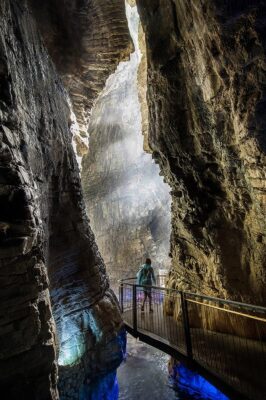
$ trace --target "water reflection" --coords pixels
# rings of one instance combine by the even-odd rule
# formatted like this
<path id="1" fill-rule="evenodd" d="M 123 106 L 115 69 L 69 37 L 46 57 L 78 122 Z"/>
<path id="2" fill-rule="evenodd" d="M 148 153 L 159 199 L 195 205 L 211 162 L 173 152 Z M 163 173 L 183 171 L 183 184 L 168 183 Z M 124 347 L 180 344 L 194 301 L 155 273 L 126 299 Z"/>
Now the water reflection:
<path id="1" fill-rule="evenodd" d="M 118 380 L 120 388 L 119 400 L 138 400 L 142 399 L 161 400 L 170 400 L 174 399 L 185 400 L 230 400 L 228 398 L 201 376 L 189 370 L 180 364 L 169 367 L 169 356 L 156 349 L 136 340 L 128 335 L 127 358 L 118 370 Z"/>
<path id="2" fill-rule="evenodd" d="M 79 400 L 118 400 L 119 394 L 119 388 L 117 379 L 116 372 L 114 372 L 102 377 L 100 377 L 92 382 L 88 379 L 85 380 L 80 390 L 79 396 Z"/>
<path id="3" fill-rule="evenodd" d="M 169 356 L 154 348 L 134 339 L 128 334 L 127 356 L 118 371 L 98 378 L 93 381 L 87 379 L 83 384 L 80 390 L 79 396 L 79 400 L 138 400 L 142 399 L 149 400 L 178 400 L 229 400 L 229 398 L 222 393 L 205 379 L 196 373 L 189 370 L 181 364 L 177 365 L 173 365 L 169 364 Z"/>
<path id="4" fill-rule="evenodd" d="M 203 377 L 196 373 L 191 371 L 181 364 L 172 367 L 172 370 L 169 379 L 173 388 L 178 394 L 178 398 L 184 400 L 191 399 L 204 400 L 208 399 L 213 400 L 229 400 L 229 398 L 222 393 L 215 387 Z"/>

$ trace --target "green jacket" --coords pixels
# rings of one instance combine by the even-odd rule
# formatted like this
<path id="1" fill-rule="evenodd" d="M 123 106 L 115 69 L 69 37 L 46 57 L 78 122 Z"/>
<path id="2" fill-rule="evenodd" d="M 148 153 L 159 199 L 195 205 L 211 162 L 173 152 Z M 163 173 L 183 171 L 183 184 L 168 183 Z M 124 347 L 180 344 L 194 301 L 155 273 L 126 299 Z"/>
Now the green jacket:
<path id="1" fill-rule="evenodd" d="M 143 264 L 140 269 L 137 275 L 137 284 L 140 285 L 146 285 L 151 286 L 153 281 L 154 284 L 156 284 L 156 279 L 154 273 L 153 267 L 149 264 Z"/>

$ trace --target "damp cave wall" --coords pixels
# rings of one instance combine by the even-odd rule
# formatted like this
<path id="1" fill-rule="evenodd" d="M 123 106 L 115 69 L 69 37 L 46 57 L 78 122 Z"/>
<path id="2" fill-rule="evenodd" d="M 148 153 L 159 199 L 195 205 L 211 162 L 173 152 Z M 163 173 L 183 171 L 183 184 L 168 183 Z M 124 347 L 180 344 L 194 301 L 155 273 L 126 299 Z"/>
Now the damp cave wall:
<path id="1" fill-rule="evenodd" d="M 34 16 L 38 23 L 38 29 L 40 30 L 47 49 L 70 95 L 74 111 L 79 127 L 80 134 L 86 136 L 89 122 L 91 109 L 95 100 L 102 90 L 109 75 L 114 72 L 119 62 L 128 58 L 133 46 L 129 33 L 125 11 L 125 0 L 84 0 L 80 1 L 64 0 L 48 0 L 44 1 L 29 0 Z"/>
<path id="2" fill-rule="evenodd" d="M 68 82 L 60 69 L 56 55 L 57 31 L 49 31 L 53 40 L 51 47 L 42 31 L 45 20 L 39 21 L 39 15 L 29 1 L 2 0 L 0 6 L 0 170 L 1 188 L 0 197 L 0 272 L 1 290 L 0 321 L 1 348 L 0 357 L 0 378 L 1 396 L 7 399 L 57 399 L 58 366 L 57 360 L 64 345 L 71 343 L 78 334 L 83 343 L 83 376 L 115 369 L 122 359 L 122 350 L 118 333 L 121 327 L 121 319 L 116 299 L 110 289 L 104 266 L 87 219 L 82 194 L 78 167 L 72 145 L 72 136 L 70 130 L 70 112 L 68 102 L 67 84 L 70 80 L 71 62 L 84 69 L 78 56 L 71 54 L 68 73 Z M 104 33 L 98 28 L 98 36 L 94 32 L 94 42 L 99 44 L 102 38 L 102 50 L 108 45 L 110 61 L 103 74 L 99 63 L 99 84 L 94 92 L 87 90 L 85 83 L 79 82 L 79 87 L 91 102 L 103 85 L 110 70 L 114 69 L 119 58 L 127 55 L 131 47 L 122 0 L 115 9 L 109 1 L 100 3 L 96 2 L 91 15 L 88 9 L 79 9 L 80 14 L 89 13 L 91 19 L 109 20 L 111 16 L 119 22 Z M 73 102 L 80 117 L 80 124 L 85 124 L 87 116 L 78 106 L 73 95 Z M 67 57 L 72 47 L 67 45 L 63 50 L 58 48 L 58 53 Z M 107 38 L 121 36 L 124 32 L 124 39 L 116 45 Z M 53 2 L 35 2 L 35 6 L 49 5 Z M 79 41 L 85 42 L 85 26 Z M 75 321 L 73 330 L 69 329 L 68 321 Z M 46 24 L 49 28 L 53 24 L 47 16 Z M 56 26 L 60 33 L 60 18 Z M 62 13 L 66 19 L 67 6 Z M 64 332 L 67 328 L 69 333 L 65 339 Z M 80 7 L 87 4 L 86 2 L 79 2 Z M 87 62 L 89 67 L 90 59 L 87 52 Z M 71 79 L 76 80 L 74 72 Z M 55 5 L 60 8 L 60 1 Z"/>
<path id="3" fill-rule="evenodd" d="M 265 83 L 266 6 L 264 1 L 176 0 L 136 0 L 145 34 L 147 54 L 147 90 L 149 128 L 146 139 L 172 190 L 172 226 L 171 243 L 172 269 L 168 284 L 173 287 L 265 305 L 266 291 L 265 245 L 266 241 L 265 218 L 266 193 L 265 178 L 266 121 L 265 112 Z"/>

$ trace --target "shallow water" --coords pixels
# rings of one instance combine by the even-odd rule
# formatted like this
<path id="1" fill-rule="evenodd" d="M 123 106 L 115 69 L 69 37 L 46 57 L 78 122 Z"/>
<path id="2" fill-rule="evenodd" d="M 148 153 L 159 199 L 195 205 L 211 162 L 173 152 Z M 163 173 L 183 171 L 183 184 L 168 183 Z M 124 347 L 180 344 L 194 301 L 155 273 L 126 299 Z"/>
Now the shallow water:
<path id="1" fill-rule="evenodd" d="M 167 364 L 169 359 L 169 356 L 141 342 L 137 341 L 128 335 L 127 352 L 127 357 L 126 359 L 117 371 L 118 381 L 120 389 L 119 400 L 138 400 L 142 399 L 165 400 L 169 400 L 178 398 L 173 390 L 169 385 Z"/>
<path id="2" fill-rule="evenodd" d="M 140 400 L 144 399 L 159 400 L 170 400 L 174 399 L 185 400 L 231 400 L 198 375 L 191 372 L 182 366 L 178 367 L 179 374 L 176 378 L 169 379 L 168 364 L 169 356 L 162 352 L 135 339 L 128 335 L 127 352 L 127 358 L 120 367 L 117 372 L 118 381 L 120 390 L 119 396 L 119 400 Z"/>

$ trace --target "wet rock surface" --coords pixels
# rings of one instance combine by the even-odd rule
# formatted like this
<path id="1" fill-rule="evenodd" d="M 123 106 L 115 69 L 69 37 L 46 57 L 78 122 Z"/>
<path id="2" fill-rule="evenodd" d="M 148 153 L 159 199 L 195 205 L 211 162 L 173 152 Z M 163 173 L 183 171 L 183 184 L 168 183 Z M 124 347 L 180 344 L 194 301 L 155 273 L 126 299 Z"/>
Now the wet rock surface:
<path id="1" fill-rule="evenodd" d="M 172 225 L 171 248 L 173 265 L 169 286 L 263 304 L 266 300 L 265 281 L 265 134 L 265 115 L 264 111 L 265 97 L 265 3 L 261 1 L 190 1 L 138 0 L 137 4 L 145 33 L 147 46 L 149 125 L 148 143 L 172 189 Z"/>
<path id="2" fill-rule="evenodd" d="M 122 358 L 122 345 L 119 339 L 121 319 L 116 299 L 109 287 L 104 264 L 94 240 L 94 236 L 89 226 L 83 201 L 78 167 L 72 145 L 72 136 L 70 130 L 70 113 L 67 93 L 45 47 L 32 13 L 26 1 L 13 1 L 3 0 L 0 5 L 0 147 L 1 166 L 0 171 L 0 238 L 1 242 L 0 255 L 1 302 L 0 307 L 0 333 L 1 337 L 0 372 L 1 397 L 7 399 L 55 399 L 59 396 L 56 388 L 58 372 L 56 364 L 58 356 L 60 364 L 65 365 L 82 362 L 84 375 L 92 374 L 99 369 L 115 369 Z M 117 55 L 121 49 L 120 45 L 115 50 Z M 114 57 L 112 65 L 118 60 Z M 64 372 L 60 369 L 61 379 Z M 92 101 L 91 93 L 87 96 Z"/>
<path id="3" fill-rule="evenodd" d="M 128 29 L 126 17 L 124 0 L 93 0 L 89 1 L 53 0 L 44 1 L 38 0 L 30 0 L 32 9 L 36 18 L 48 51 L 56 66 L 70 95 L 81 134 L 87 134 L 90 111 L 96 98 L 100 93 L 109 75 L 113 72 L 120 61 L 128 57 L 133 48 Z"/>
<path id="4" fill-rule="evenodd" d="M 121 329 L 117 338 L 107 339 L 105 347 L 96 344 L 83 358 L 82 362 L 73 366 L 63 366 L 59 367 L 59 372 L 61 376 L 59 383 L 60 400 L 89 400 L 87 399 L 95 400 L 106 399 L 115 400 L 117 397 L 117 392 L 118 390 L 116 376 L 116 370 L 125 356 L 126 346 L 126 333 L 124 329 Z"/>

